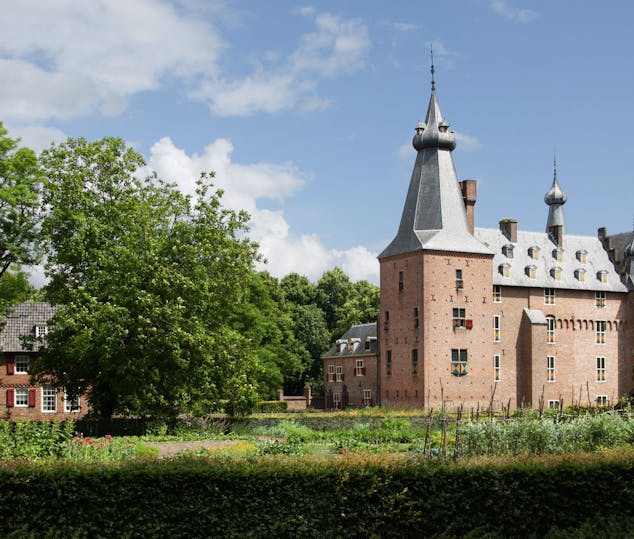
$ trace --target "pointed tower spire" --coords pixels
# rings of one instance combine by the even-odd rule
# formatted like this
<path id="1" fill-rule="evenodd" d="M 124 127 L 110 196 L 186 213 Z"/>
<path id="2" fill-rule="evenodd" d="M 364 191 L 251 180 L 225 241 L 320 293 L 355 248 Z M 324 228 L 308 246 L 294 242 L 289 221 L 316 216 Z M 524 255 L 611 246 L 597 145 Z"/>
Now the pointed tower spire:
<path id="1" fill-rule="evenodd" d="M 435 71 L 433 57 L 433 43 L 430 43 L 430 48 L 431 68 L 431 88 L 432 92 L 435 92 L 435 81 L 434 77 Z"/>
<path id="2" fill-rule="evenodd" d="M 400 254 L 426 249 L 433 250 L 488 254 L 493 254 L 470 233 L 463 196 L 456 174 L 452 153 L 456 146 L 455 136 L 448 123 L 443 119 L 435 92 L 435 73 L 432 51 L 431 56 L 432 89 L 425 121 L 417 124 L 412 142 L 417 154 L 409 186 L 397 235 L 387 248 L 379 255 L 379 259 Z"/>
<path id="3" fill-rule="evenodd" d="M 554 242 L 559 246 L 563 246 L 563 237 L 565 230 L 563 207 L 567 200 L 567 195 L 561 188 L 558 182 L 557 175 L 557 165 L 556 156 L 554 156 L 554 163 L 553 182 L 551 187 L 544 197 L 544 201 L 549 207 L 549 213 L 546 228 L 546 232 L 550 234 Z"/>

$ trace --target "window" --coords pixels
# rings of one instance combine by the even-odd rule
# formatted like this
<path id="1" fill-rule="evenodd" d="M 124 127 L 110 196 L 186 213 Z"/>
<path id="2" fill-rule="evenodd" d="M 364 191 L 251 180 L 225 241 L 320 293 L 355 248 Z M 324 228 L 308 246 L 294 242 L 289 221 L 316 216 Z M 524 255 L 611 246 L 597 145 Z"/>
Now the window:
<path id="1" fill-rule="evenodd" d="M 598 406 L 604 406 L 608 404 L 608 399 L 607 395 L 597 395 L 596 398 L 596 402 Z"/>
<path id="2" fill-rule="evenodd" d="M 453 329 L 461 328 L 465 328 L 466 324 L 466 316 L 464 308 L 452 308 L 453 324 Z"/>
<path id="3" fill-rule="evenodd" d="M 497 355 L 494 355 L 494 382 L 499 382 L 500 380 L 500 372 L 501 368 L 500 355 L 495 354 Z"/>
<path id="4" fill-rule="evenodd" d="M 390 313 L 389 311 L 385 311 L 384 325 L 384 329 L 385 331 L 389 331 L 390 317 Z"/>
<path id="5" fill-rule="evenodd" d="M 371 396 L 371 389 L 364 389 L 363 392 L 363 405 L 367 407 L 372 405 Z"/>
<path id="6" fill-rule="evenodd" d="M 16 388 L 14 395 L 14 407 L 27 407 L 29 403 L 28 389 L 24 388 Z"/>
<path id="7" fill-rule="evenodd" d="M 582 263 L 586 263 L 587 261 L 587 251 L 583 250 L 578 250 L 576 253 L 576 257 L 579 262 Z"/>
<path id="8" fill-rule="evenodd" d="M 16 356 L 15 361 L 15 371 L 14 369 L 15 374 L 28 374 L 29 360 L 28 356 Z"/>
<path id="9" fill-rule="evenodd" d="M 555 303 L 556 291 L 554 288 L 545 288 L 544 291 L 544 304 L 550 305 L 554 305 Z"/>
<path id="10" fill-rule="evenodd" d="M 597 272 L 597 279 L 602 283 L 607 283 L 608 281 L 608 272 L 605 270 L 601 270 Z"/>
<path id="11" fill-rule="evenodd" d="M 411 353 L 412 369 L 412 374 L 415 375 L 417 374 L 418 354 L 418 353 L 417 349 L 412 349 Z"/>
<path id="12" fill-rule="evenodd" d="M 387 375 L 391 375 L 392 363 L 392 354 L 391 350 L 387 350 L 386 353 L 386 373 Z"/>
<path id="13" fill-rule="evenodd" d="M 547 344 L 551 344 L 555 343 L 555 318 L 551 317 L 546 317 L 547 323 Z"/>
<path id="14" fill-rule="evenodd" d="M 502 301 L 502 290 L 500 285 L 493 285 L 493 301 L 496 303 L 501 303 Z"/>
<path id="15" fill-rule="evenodd" d="M 452 355 L 451 359 L 452 365 L 452 374 L 455 376 L 460 377 L 464 376 L 468 374 L 467 367 L 467 349 L 452 349 Z"/>
<path id="16" fill-rule="evenodd" d="M 547 381 L 550 382 L 554 382 L 555 380 L 555 357 L 553 356 L 548 356 L 547 359 Z"/>
<path id="17" fill-rule="evenodd" d="M 606 292 L 604 291 L 598 291 L 596 292 L 595 293 L 595 297 L 596 307 L 600 308 L 604 308 L 606 305 Z"/>
<path id="18" fill-rule="evenodd" d="M 56 388 L 49 386 L 42 386 L 42 412 L 56 412 L 56 406 L 57 402 L 56 395 L 57 397 L 57 392 Z"/>
<path id="19" fill-rule="evenodd" d="M 507 244 L 502 247 L 502 252 L 507 258 L 512 259 L 513 257 L 513 252 L 514 246 L 510 244 Z"/>
<path id="20" fill-rule="evenodd" d="M 525 273 L 528 277 L 532 279 L 536 278 L 536 272 L 537 268 L 533 265 L 530 265 L 525 267 Z"/>
<path id="21" fill-rule="evenodd" d="M 493 318 L 493 341 L 496 342 L 500 342 L 501 338 L 501 328 L 500 330 L 501 319 L 500 315 L 494 315 Z"/>
<path id="22" fill-rule="evenodd" d="M 46 336 L 48 332 L 48 327 L 45 325 L 36 325 L 35 328 L 35 334 L 36 338 L 40 338 Z"/>
<path id="23" fill-rule="evenodd" d="M 550 274 L 552 278 L 556 280 L 560 280 L 562 275 L 562 268 L 560 267 L 555 267 L 550 269 Z"/>
<path id="24" fill-rule="evenodd" d="M 343 380 L 343 367 L 341 366 L 336 366 L 336 382 L 342 382 Z"/>
<path id="25" fill-rule="evenodd" d="M 333 402 L 334 408 L 340 408 L 340 403 L 341 399 L 340 397 L 340 393 L 336 392 L 333 392 Z"/>
<path id="26" fill-rule="evenodd" d="M 596 343 L 599 344 L 605 344 L 606 338 L 606 321 L 596 321 Z"/>
<path id="27" fill-rule="evenodd" d="M 554 259 L 558 261 L 562 261 L 563 259 L 563 254 L 564 254 L 562 249 L 555 249 L 552 251 L 552 255 Z"/>
<path id="28" fill-rule="evenodd" d="M 598 357 L 596 358 L 597 370 L 597 382 L 605 382 L 605 357 Z"/>
<path id="29" fill-rule="evenodd" d="M 419 312 L 417 307 L 414 307 L 413 310 L 413 316 L 414 324 L 414 328 L 418 328 L 419 326 Z"/>
<path id="30" fill-rule="evenodd" d="M 574 274 L 575 278 L 579 281 L 584 283 L 586 275 L 586 270 L 582 268 L 579 268 L 575 269 Z"/>
<path id="31" fill-rule="evenodd" d="M 455 279 L 456 289 L 462 289 L 464 286 L 462 270 L 460 269 L 456 269 L 455 272 Z"/>
<path id="32" fill-rule="evenodd" d="M 528 256 L 533 259 L 535 260 L 539 259 L 539 254 L 540 250 L 538 246 L 533 246 L 528 249 Z"/>
<path id="33" fill-rule="evenodd" d="M 328 366 L 328 381 L 330 382 L 334 382 L 335 380 L 335 366 L 331 364 L 331 365 Z"/>
<path id="34" fill-rule="evenodd" d="M 498 265 L 498 269 L 499 273 L 504 277 L 509 277 L 510 275 L 510 264 L 506 263 Z"/>
<path id="35" fill-rule="evenodd" d="M 80 404 L 79 395 L 73 398 L 69 398 L 69 396 L 64 389 L 64 411 L 67 413 L 75 413 L 80 411 Z"/>
<path id="36" fill-rule="evenodd" d="M 558 400 L 549 400 L 548 403 L 549 408 L 555 410 L 559 410 L 560 408 L 560 401 Z"/>
<path id="37" fill-rule="evenodd" d="M 355 372 L 356 376 L 363 376 L 365 375 L 365 371 L 364 360 L 362 359 L 357 359 L 355 363 Z"/>
<path id="38" fill-rule="evenodd" d="M 398 288 L 399 292 L 402 292 L 404 288 L 404 275 L 403 271 L 399 271 L 399 281 Z"/>

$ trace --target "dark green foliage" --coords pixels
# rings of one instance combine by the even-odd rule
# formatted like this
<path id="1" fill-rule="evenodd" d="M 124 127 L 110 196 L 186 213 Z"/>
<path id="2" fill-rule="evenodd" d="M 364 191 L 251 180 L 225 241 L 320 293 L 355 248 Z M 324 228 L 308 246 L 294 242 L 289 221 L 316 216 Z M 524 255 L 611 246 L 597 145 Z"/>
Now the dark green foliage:
<path id="1" fill-rule="evenodd" d="M 289 404 L 285 401 L 260 401 L 257 406 L 257 412 L 262 413 L 277 413 L 286 412 Z"/>
<path id="2" fill-rule="evenodd" d="M 631 537 L 634 523 L 634 451 L 630 450 L 588 457 L 453 464 L 425 464 L 417 460 L 356 457 L 324 461 L 300 457 L 262 457 L 238 460 L 226 459 L 182 458 L 100 465 L 75 463 L 15 464 L 0 466 L 0 537 L 30 537 L 333 537 L 587 537 L 593 531 L 606 538 L 602 530 L 610 530 L 610 537 Z"/>
<path id="3" fill-rule="evenodd" d="M 54 457 L 62 457 L 65 451 L 66 443 L 73 438 L 74 426 L 73 421 L 60 422 L 56 421 L 49 422 L 25 421 L 12 422 L 0 419 L 0 459 L 4 460 L 20 458 L 29 459 L 40 459 Z"/>

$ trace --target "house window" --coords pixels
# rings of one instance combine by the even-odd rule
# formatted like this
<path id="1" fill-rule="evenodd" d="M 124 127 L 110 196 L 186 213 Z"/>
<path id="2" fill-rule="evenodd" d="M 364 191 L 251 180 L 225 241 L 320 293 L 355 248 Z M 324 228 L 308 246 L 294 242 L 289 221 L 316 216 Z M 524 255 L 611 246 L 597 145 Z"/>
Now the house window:
<path id="1" fill-rule="evenodd" d="M 554 305 L 555 303 L 556 291 L 554 288 L 545 288 L 544 291 L 544 304 L 550 305 Z"/>
<path id="2" fill-rule="evenodd" d="M 56 388 L 49 386 L 42 386 L 42 412 L 49 413 L 56 412 L 57 408 L 57 392 Z"/>
<path id="3" fill-rule="evenodd" d="M 533 265 L 530 265 L 525 267 L 525 273 L 528 277 L 532 279 L 536 278 L 536 272 L 537 268 Z"/>
<path id="4" fill-rule="evenodd" d="M 452 363 L 452 374 L 455 376 L 460 377 L 464 376 L 468 374 L 467 367 L 467 349 L 452 349 L 451 361 Z"/>
<path id="5" fill-rule="evenodd" d="M 419 326 L 419 311 L 417 307 L 414 307 L 413 310 L 413 316 L 414 324 L 414 328 L 418 328 Z"/>
<path id="6" fill-rule="evenodd" d="M 328 381 L 330 382 L 334 382 L 335 380 L 335 366 L 331 364 L 331 365 L 328 366 Z"/>
<path id="7" fill-rule="evenodd" d="M 496 342 L 500 342 L 501 338 L 501 330 L 500 326 L 501 322 L 501 318 L 500 315 L 494 315 L 493 318 L 493 324 L 494 336 L 493 341 Z"/>
<path id="8" fill-rule="evenodd" d="M 597 395 L 596 398 L 596 402 L 598 406 L 604 406 L 608 404 L 608 399 L 607 395 Z"/>
<path id="9" fill-rule="evenodd" d="M 497 355 L 492 356 L 494 357 L 494 381 L 499 383 L 500 379 L 500 374 L 501 366 L 500 355 L 495 354 Z"/>
<path id="10" fill-rule="evenodd" d="M 384 325 L 384 329 L 386 332 L 389 331 L 390 319 L 390 313 L 389 311 L 385 311 Z"/>
<path id="11" fill-rule="evenodd" d="M 559 410 L 560 408 L 560 401 L 558 400 L 549 400 L 548 403 L 549 408 L 555 410 Z"/>
<path id="12" fill-rule="evenodd" d="M 606 292 L 604 291 L 598 291 L 596 292 L 595 293 L 595 299 L 596 307 L 600 308 L 604 308 L 606 305 Z"/>
<path id="13" fill-rule="evenodd" d="M 391 373 L 392 366 L 392 351 L 387 349 L 386 354 L 386 374 L 391 376 L 392 372 Z"/>
<path id="14" fill-rule="evenodd" d="M 75 413 L 80 411 L 80 402 L 79 395 L 73 398 L 69 398 L 68 393 L 64 389 L 64 411 L 67 413 Z"/>
<path id="15" fill-rule="evenodd" d="M 552 255 L 554 259 L 558 261 L 562 261 L 563 259 L 563 250 L 561 249 L 555 249 L 552 251 Z"/>
<path id="16" fill-rule="evenodd" d="M 601 271 L 597 272 L 597 279 L 602 283 L 607 283 L 608 281 L 608 272 L 605 270 L 599 270 Z"/>
<path id="17" fill-rule="evenodd" d="M 502 247 L 502 252 L 507 258 L 512 259 L 513 257 L 513 251 L 514 247 L 510 244 L 507 244 Z"/>
<path id="18" fill-rule="evenodd" d="M 46 336 L 48 332 L 48 327 L 45 325 L 36 325 L 35 328 L 35 334 L 36 338 L 40 338 Z"/>
<path id="19" fill-rule="evenodd" d="M 499 273 L 504 277 L 509 277 L 510 275 L 510 264 L 506 263 L 498 265 L 498 269 Z"/>
<path id="20" fill-rule="evenodd" d="M 16 388 L 14 395 L 14 407 L 28 407 L 29 401 L 28 388 Z"/>
<path id="21" fill-rule="evenodd" d="M 547 323 L 547 344 L 551 344 L 555 343 L 555 318 L 551 317 L 546 317 Z"/>
<path id="22" fill-rule="evenodd" d="M 452 308 L 453 324 L 454 329 L 460 328 L 464 328 L 466 325 L 466 316 L 464 308 Z"/>
<path id="23" fill-rule="evenodd" d="M 606 338 L 606 321 L 596 321 L 596 343 L 599 344 L 605 344 Z"/>
<path id="24" fill-rule="evenodd" d="M 399 281 L 398 288 L 399 292 L 402 292 L 404 288 L 404 275 L 403 271 L 399 271 Z"/>
<path id="25" fill-rule="evenodd" d="M 538 246 L 533 246 L 528 249 L 528 256 L 533 259 L 535 260 L 539 259 L 539 254 L 540 250 Z"/>
<path id="26" fill-rule="evenodd" d="M 597 370 L 597 382 L 605 382 L 605 357 L 598 357 L 596 358 Z"/>
<path id="27" fill-rule="evenodd" d="M 15 374 L 28 374 L 29 362 L 29 356 L 16 356 L 15 361 L 15 371 L 14 369 Z"/>
<path id="28" fill-rule="evenodd" d="M 554 382 L 555 380 L 555 357 L 553 356 L 548 356 L 547 359 L 547 381 L 550 382 Z"/>
<path id="29" fill-rule="evenodd" d="M 582 268 L 579 268 L 574 271 L 575 278 L 579 281 L 584 283 L 586 275 L 586 270 Z"/>
<path id="30" fill-rule="evenodd" d="M 343 380 L 343 367 L 341 366 L 336 366 L 336 382 L 342 382 Z"/>
<path id="31" fill-rule="evenodd" d="M 333 402 L 334 408 L 340 408 L 340 404 L 341 398 L 340 393 L 336 392 L 333 392 Z"/>
<path id="32" fill-rule="evenodd" d="M 502 301 L 502 290 L 500 285 L 493 285 L 493 301 L 496 303 L 501 303 Z"/>
<path id="33" fill-rule="evenodd" d="M 583 250 L 580 250 L 576 252 L 576 256 L 577 260 L 581 263 L 586 263 L 587 261 L 587 251 Z"/>
<path id="34" fill-rule="evenodd" d="M 556 280 L 560 280 L 561 278 L 562 272 L 562 268 L 560 267 L 553 267 L 555 268 L 551 268 L 550 273 L 551 277 Z"/>
<path id="35" fill-rule="evenodd" d="M 371 401 L 371 389 L 364 389 L 363 392 L 363 405 L 367 407 L 367 406 L 371 406 L 372 402 Z"/>
<path id="36" fill-rule="evenodd" d="M 357 359 L 355 363 L 355 372 L 356 376 L 363 376 L 365 375 L 365 371 L 364 360 L 362 359 Z"/>
<path id="37" fill-rule="evenodd" d="M 411 353 L 412 369 L 412 374 L 415 375 L 417 374 L 418 354 L 418 353 L 417 349 L 412 349 Z"/>
<path id="38" fill-rule="evenodd" d="M 464 286 L 462 269 L 456 269 L 455 272 L 455 281 L 456 289 L 463 289 Z"/>

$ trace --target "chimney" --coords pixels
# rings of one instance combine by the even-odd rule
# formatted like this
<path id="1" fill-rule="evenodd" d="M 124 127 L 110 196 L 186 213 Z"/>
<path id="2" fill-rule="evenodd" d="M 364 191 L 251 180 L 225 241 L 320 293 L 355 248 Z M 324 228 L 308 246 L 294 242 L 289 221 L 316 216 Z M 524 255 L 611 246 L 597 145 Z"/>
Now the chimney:
<path id="1" fill-rule="evenodd" d="M 460 182 L 459 183 L 467 216 L 469 230 L 471 234 L 474 234 L 474 207 L 476 202 L 477 192 L 477 181 L 475 180 L 467 179 Z"/>
<path id="2" fill-rule="evenodd" d="M 501 231 L 506 237 L 510 242 L 517 243 L 517 220 L 508 218 L 503 218 L 505 219 L 500 220 L 499 225 Z"/>

